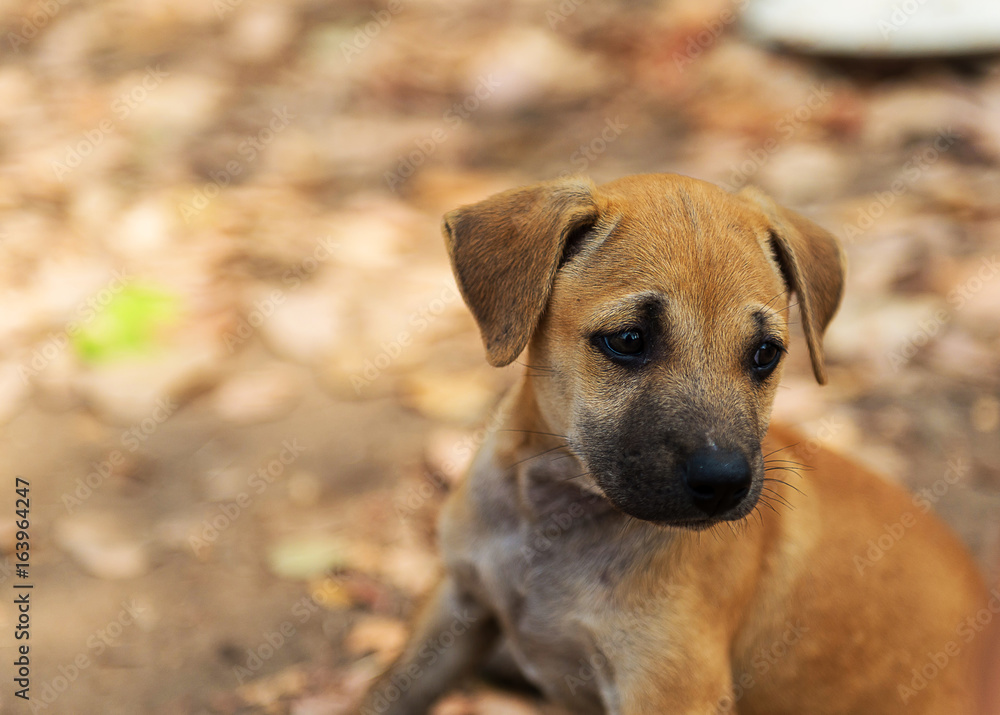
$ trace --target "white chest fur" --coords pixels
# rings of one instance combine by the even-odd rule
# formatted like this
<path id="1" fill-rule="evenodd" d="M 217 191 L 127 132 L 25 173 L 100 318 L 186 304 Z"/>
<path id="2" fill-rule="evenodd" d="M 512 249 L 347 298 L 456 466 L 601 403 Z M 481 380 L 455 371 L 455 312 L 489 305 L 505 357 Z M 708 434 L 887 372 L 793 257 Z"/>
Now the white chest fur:
<path id="1" fill-rule="evenodd" d="M 614 675 L 604 651 L 608 635 L 593 626 L 600 620 L 594 616 L 613 608 L 614 585 L 629 566 L 627 556 L 609 533 L 620 528 L 622 518 L 600 498 L 555 480 L 526 490 L 523 483 L 481 466 L 470 475 L 470 481 L 457 497 L 465 501 L 460 508 L 446 510 L 441 523 L 442 543 L 447 568 L 460 584 L 495 613 L 511 653 L 524 675 L 548 696 L 581 714 L 617 712 Z"/>

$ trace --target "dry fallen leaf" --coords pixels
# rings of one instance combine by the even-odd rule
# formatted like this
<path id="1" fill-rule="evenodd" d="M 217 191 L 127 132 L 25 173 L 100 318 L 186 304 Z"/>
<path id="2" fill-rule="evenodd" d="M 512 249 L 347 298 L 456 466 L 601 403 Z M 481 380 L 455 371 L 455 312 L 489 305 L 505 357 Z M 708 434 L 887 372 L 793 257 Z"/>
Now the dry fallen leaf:
<path id="1" fill-rule="evenodd" d="M 423 414 L 434 419 L 462 423 L 472 423 L 483 416 L 489 407 L 496 399 L 495 387 L 485 379 L 483 371 L 473 371 L 462 373 L 439 373 L 427 371 L 407 375 L 403 381 L 403 400 Z"/>
<path id="2" fill-rule="evenodd" d="M 127 525 L 114 513 L 89 510 L 76 514 L 62 517 L 54 525 L 55 543 L 87 572 L 102 579 L 132 579 L 144 574 L 151 566 L 151 558 L 142 537 Z"/>
<path id="3" fill-rule="evenodd" d="M 237 692 L 248 706 L 268 708 L 280 700 L 301 693 L 307 682 L 307 676 L 299 667 L 293 666 L 268 677 L 257 679 L 238 688 Z"/>
<path id="4" fill-rule="evenodd" d="M 367 615 L 362 617 L 352 629 L 345 640 L 345 646 L 350 654 L 359 657 L 373 652 L 381 664 L 386 665 L 390 663 L 401 653 L 404 646 L 409 632 L 405 623 L 397 619 L 373 615 Z"/>

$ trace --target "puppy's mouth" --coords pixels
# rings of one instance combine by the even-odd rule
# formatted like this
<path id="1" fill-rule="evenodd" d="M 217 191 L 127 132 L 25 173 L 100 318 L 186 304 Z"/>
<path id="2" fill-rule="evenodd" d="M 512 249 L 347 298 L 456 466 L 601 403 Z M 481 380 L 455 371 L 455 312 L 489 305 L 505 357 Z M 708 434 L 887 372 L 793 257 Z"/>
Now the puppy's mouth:
<path id="1" fill-rule="evenodd" d="M 742 451 L 721 449 L 714 447 L 694 451 L 684 459 L 672 460 L 664 467 L 632 463 L 629 469 L 594 469 L 595 481 L 611 504 L 619 511 L 629 516 L 660 525 L 697 530 L 706 529 L 720 522 L 742 520 L 754 511 L 763 490 L 763 460 L 758 447 L 748 459 Z"/>
<path id="2" fill-rule="evenodd" d="M 707 529 L 721 522 L 731 522 L 743 520 L 754 511 L 759 499 L 759 492 L 749 493 L 737 504 L 731 508 L 715 514 L 698 516 L 691 514 L 690 510 L 682 507 L 678 509 L 673 504 L 659 505 L 644 503 L 638 505 L 612 497 L 605 492 L 608 501 L 620 512 L 629 516 L 661 526 L 681 528 L 696 531 Z"/>
<path id="3" fill-rule="evenodd" d="M 672 504 L 663 506 L 642 504 L 638 509 L 634 503 L 624 503 L 604 493 L 608 500 L 618 511 L 629 516 L 661 526 L 680 528 L 696 531 L 707 529 L 721 522 L 729 522 L 740 521 L 752 513 L 759 500 L 759 491 L 756 493 L 750 492 L 737 504 L 728 510 L 710 515 L 695 516 L 689 513 L 676 513 L 690 511 L 684 508 L 676 509 Z"/>
<path id="4" fill-rule="evenodd" d="M 744 503 L 726 513 L 712 517 L 696 518 L 666 519 L 653 521 L 659 525 L 681 528 L 695 531 L 699 531 L 710 528 L 722 522 L 732 522 L 742 520 L 752 513 L 759 498 L 748 495 Z"/>

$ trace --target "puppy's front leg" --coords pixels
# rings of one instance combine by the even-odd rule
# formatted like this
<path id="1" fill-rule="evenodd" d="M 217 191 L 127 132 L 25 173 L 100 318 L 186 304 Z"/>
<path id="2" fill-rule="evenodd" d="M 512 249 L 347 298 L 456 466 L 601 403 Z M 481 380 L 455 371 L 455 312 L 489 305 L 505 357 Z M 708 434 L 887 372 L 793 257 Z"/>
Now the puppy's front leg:
<path id="1" fill-rule="evenodd" d="M 460 591 L 452 578 L 444 577 L 420 612 L 407 647 L 398 659 L 378 680 L 368 693 L 360 711 L 361 715 L 423 715 L 434 702 L 460 678 L 483 663 L 498 640 L 499 630 L 493 614 L 476 600 Z"/>

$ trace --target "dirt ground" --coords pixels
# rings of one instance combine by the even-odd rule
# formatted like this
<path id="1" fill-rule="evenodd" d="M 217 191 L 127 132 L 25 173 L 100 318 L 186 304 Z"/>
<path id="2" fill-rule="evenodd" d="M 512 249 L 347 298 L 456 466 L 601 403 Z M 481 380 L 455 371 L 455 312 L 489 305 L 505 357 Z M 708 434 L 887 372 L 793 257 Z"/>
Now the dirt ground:
<path id="1" fill-rule="evenodd" d="M 13 585 L 31 583 L 30 704 L 17 699 L 9 676 L 0 679 L 0 712 L 331 715 L 340 712 L 401 645 L 412 604 L 435 579 L 433 514 L 482 438 L 492 405 L 519 370 L 488 368 L 473 324 L 454 288 L 438 228 L 443 211 L 515 185 L 580 171 L 602 181 L 630 173 L 672 171 L 737 188 L 753 182 L 841 236 L 850 265 L 846 299 L 826 338 L 830 385 L 814 384 L 801 340 L 794 344 L 775 415 L 817 442 L 873 466 L 924 495 L 964 538 L 994 584 L 1000 559 L 1000 58 L 897 64 L 808 58 L 757 47 L 742 37 L 724 2 L 533 2 L 178 0 L 36 1 L 0 8 L 0 466 L 0 654 L 7 674 L 16 651 Z M 475 683 L 440 706 L 440 715 L 556 712 Z M 15 572 L 15 478 L 30 482 L 30 562 L 27 579 Z"/>

